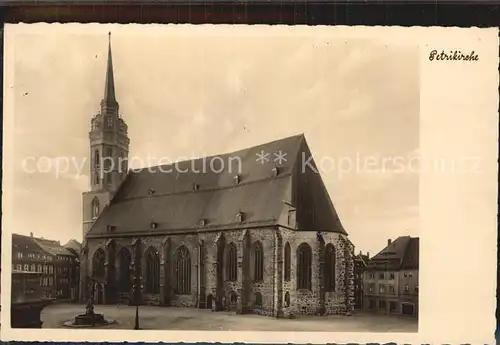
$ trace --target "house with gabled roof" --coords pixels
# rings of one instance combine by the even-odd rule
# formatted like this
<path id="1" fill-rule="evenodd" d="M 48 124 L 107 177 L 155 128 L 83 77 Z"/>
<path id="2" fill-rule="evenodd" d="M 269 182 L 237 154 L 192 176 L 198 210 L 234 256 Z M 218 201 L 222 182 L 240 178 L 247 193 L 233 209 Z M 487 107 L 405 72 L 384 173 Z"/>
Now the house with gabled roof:
<path id="1" fill-rule="evenodd" d="M 418 289 L 419 257 L 419 237 L 401 236 L 393 241 L 389 239 L 385 248 L 371 259 L 369 261 L 365 270 L 364 277 L 365 286 L 364 291 L 364 307 L 367 309 L 384 313 L 399 314 L 418 316 Z"/>
<path id="2" fill-rule="evenodd" d="M 83 244 L 81 264 L 81 296 L 105 304 L 126 301 L 145 304 L 233 310 L 238 313 L 253 313 L 278 317 L 302 314 L 349 314 L 353 307 L 353 247 L 334 207 L 311 153 L 304 135 L 297 135 L 229 153 L 129 171 L 120 171 L 127 166 L 120 158 L 127 158 L 129 141 L 115 95 L 111 49 L 109 45 L 105 90 L 100 113 L 93 118 L 89 135 L 91 152 L 91 189 L 83 195 Z M 106 169 L 103 158 L 114 163 L 114 169 Z"/>
<path id="3" fill-rule="evenodd" d="M 71 286 L 78 284 L 79 275 L 72 275 L 76 267 L 77 255 L 60 245 L 61 242 L 34 236 L 32 232 L 29 236 L 17 234 L 12 234 L 12 269 L 16 271 L 18 275 L 23 272 L 26 273 L 39 273 L 39 281 L 28 289 L 39 292 L 45 297 L 69 299 L 71 294 Z M 29 282 L 32 286 L 33 281 Z"/>

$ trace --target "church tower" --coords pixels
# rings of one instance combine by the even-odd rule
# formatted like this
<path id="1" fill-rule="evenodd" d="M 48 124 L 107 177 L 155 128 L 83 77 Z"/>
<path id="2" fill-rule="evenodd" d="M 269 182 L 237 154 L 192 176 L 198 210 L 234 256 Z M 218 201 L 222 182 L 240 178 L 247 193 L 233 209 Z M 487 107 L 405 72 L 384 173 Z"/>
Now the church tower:
<path id="1" fill-rule="evenodd" d="M 120 115 L 119 110 L 119 105 L 116 99 L 111 46 L 111 33 L 109 33 L 107 64 L 103 99 L 100 104 L 100 111 L 91 119 L 91 128 L 89 133 L 90 147 L 90 191 L 83 193 L 83 240 L 94 223 L 104 208 L 110 201 L 126 176 L 128 167 L 129 139 L 127 133 L 127 125 Z"/>

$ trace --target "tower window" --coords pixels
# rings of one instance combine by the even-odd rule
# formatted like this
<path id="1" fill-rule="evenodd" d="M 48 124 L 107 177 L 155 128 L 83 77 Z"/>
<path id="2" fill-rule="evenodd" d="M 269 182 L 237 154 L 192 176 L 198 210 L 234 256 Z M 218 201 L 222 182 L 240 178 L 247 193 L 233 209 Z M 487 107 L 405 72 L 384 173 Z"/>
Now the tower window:
<path id="1" fill-rule="evenodd" d="M 92 218 L 96 220 L 99 215 L 100 209 L 99 201 L 97 197 L 95 197 L 92 201 Z"/>
<path id="2" fill-rule="evenodd" d="M 110 116 L 108 116 L 107 119 L 107 125 L 108 127 L 112 127 L 113 125 L 113 118 Z"/>
<path id="3" fill-rule="evenodd" d="M 99 150 L 95 150 L 94 155 L 94 167 L 95 169 L 99 169 L 100 167 L 100 159 Z"/>

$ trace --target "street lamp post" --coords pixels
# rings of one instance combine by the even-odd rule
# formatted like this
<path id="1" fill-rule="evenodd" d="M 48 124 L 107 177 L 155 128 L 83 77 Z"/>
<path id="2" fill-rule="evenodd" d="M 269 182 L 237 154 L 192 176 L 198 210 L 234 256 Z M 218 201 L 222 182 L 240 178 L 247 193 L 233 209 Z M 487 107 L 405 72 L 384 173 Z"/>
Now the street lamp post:
<path id="1" fill-rule="evenodd" d="M 141 278 L 139 275 L 138 268 L 137 265 L 135 270 L 134 270 L 133 291 L 134 298 L 136 307 L 135 318 L 134 330 L 138 330 L 140 329 L 139 322 L 139 310 L 140 294 L 141 282 Z"/>

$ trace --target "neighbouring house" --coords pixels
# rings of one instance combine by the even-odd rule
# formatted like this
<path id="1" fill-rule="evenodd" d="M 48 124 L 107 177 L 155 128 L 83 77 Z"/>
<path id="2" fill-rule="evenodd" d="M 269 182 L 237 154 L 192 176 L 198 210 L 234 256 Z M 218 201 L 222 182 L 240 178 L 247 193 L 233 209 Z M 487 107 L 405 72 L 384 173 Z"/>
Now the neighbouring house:
<path id="1" fill-rule="evenodd" d="M 418 317 L 418 284 L 419 262 L 419 237 L 402 236 L 393 241 L 389 239 L 385 248 L 379 253 L 369 260 L 367 267 L 364 274 L 365 289 L 364 294 L 364 308 L 385 313 L 400 314 Z"/>
<path id="2" fill-rule="evenodd" d="M 35 237 L 32 233 L 28 236 L 17 234 L 12 234 L 12 267 L 13 277 L 21 277 L 23 273 L 35 278 L 27 280 L 28 286 L 25 291 L 29 291 L 34 290 L 39 292 L 40 297 L 62 299 L 68 299 L 70 296 L 71 277 L 70 272 L 74 270 L 77 262 L 77 256 L 63 247 L 56 241 Z M 79 276 L 75 275 L 73 279 L 79 279 Z M 12 290 L 12 294 L 20 292 Z M 72 284 L 78 284 L 77 281 Z"/>
<path id="3" fill-rule="evenodd" d="M 369 252 L 365 256 L 360 250 L 360 253 L 354 257 L 354 309 L 363 309 L 364 284 L 364 271 L 366 270 L 367 264 L 369 261 Z"/>

